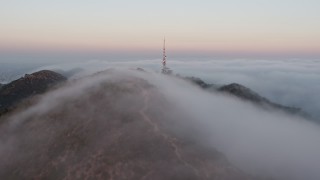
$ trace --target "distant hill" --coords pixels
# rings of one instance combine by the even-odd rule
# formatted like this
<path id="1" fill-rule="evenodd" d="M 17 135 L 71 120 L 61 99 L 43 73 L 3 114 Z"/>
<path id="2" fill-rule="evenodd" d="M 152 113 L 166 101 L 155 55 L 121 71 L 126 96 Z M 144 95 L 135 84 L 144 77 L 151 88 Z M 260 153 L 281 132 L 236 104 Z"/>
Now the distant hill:
<path id="1" fill-rule="evenodd" d="M 244 86 L 236 83 L 234 83 L 227 85 L 223 86 L 218 89 L 219 91 L 227 93 L 248 101 L 252 102 L 261 106 L 265 108 L 272 108 L 284 111 L 285 112 L 287 112 L 291 114 L 297 114 L 304 115 L 304 114 L 300 108 L 284 106 L 270 101 L 268 99 L 261 96 L 259 94 Z"/>
<path id="2" fill-rule="evenodd" d="M 18 79 L 9 83 L 10 84 L 3 85 L 0 89 L 0 115 L 5 112 L 9 110 L 12 106 L 18 103 L 24 99 L 36 94 L 39 94 L 44 92 L 50 87 L 58 83 L 65 81 L 66 79 L 65 77 L 55 72 L 47 70 L 43 70 L 43 71 L 36 72 L 31 74 L 26 74 L 25 76 Z"/>
<path id="3" fill-rule="evenodd" d="M 310 118 L 310 116 L 301 109 L 299 108 L 286 106 L 282 105 L 272 102 L 266 98 L 261 96 L 257 93 L 250 89 L 240 84 L 234 83 L 232 83 L 228 85 L 219 86 L 214 84 L 209 84 L 205 82 L 199 78 L 193 77 L 187 77 L 184 79 L 186 79 L 197 85 L 203 89 L 215 92 L 220 92 L 232 95 L 243 100 L 253 103 L 264 109 L 271 109 L 280 110 L 287 113 L 292 114 L 294 114 L 308 118 Z"/>

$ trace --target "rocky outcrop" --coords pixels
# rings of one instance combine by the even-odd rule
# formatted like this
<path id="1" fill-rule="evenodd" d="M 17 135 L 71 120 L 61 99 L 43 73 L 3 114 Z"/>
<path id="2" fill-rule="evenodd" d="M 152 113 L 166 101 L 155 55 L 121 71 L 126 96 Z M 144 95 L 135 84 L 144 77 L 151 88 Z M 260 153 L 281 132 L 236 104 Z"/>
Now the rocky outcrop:
<path id="1" fill-rule="evenodd" d="M 30 74 L 26 74 L 25 76 L 10 83 L 2 86 L 0 90 L 0 114 L 7 111 L 13 106 L 22 100 L 36 94 L 39 94 L 44 92 L 50 87 L 58 83 L 65 81 L 66 79 L 65 77 L 55 72 L 47 70 L 44 70 Z"/>

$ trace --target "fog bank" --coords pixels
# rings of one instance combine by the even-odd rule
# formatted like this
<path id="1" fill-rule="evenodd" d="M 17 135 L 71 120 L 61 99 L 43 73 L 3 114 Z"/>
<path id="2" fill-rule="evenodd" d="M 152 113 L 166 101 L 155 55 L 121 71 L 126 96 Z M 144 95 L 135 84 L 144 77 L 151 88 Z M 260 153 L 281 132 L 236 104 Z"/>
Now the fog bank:
<path id="1" fill-rule="evenodd" d="M 320 97 L 318 93 L 320 90 L 320 60 L 314 59 L 291 59 L 275 60 L 253 59 L 233 59 L 191 58 L 189 59 L 168 59 L 168 66 L 176 73 L 186 76 L 193 76 L 198 77 L 209 83 L 221 85 L 232 83 L 239 83 L 257 92 L 261 95 L 276 103 L 288 106 L 300 107 L 314 118 L 320 120 Z M 105 61 L 95 60 L 82 63 L 68 63 L 42 67 L 41 69 L 71 69 L 76 67 L 86 69 L 86 71 L 101 69 L 108 67 L 131 67 L 133 68 L 140 67 L 149 69 L 155 72 L 160 72 L 161 59 L 155 59 L 153 60 L 118 61 L 114 60 Z"/>
<path id="2" fill-rule="evenodd" d="M 270 176 L 279 179 L 297 180 L 302 179 L 316 180 L 320 178 L 320 174 L 319 170 L 320 164 L 320 130 L 319 126 L 303 119 L 278 112 L 265 111 L 251 104 L 229 96 L 207 92 L 195 86 L 188 82 L 172 77 L 152 72 L 152 68 L 147 69 L 147 73 L 129 69 L 138 63 L 132 65 L 118 64 L 114 66 L 111 64 L 103 65 L 99 63 L 90 62 L 85 71 L 72 77 L 71 79 L 82 77 L 83 79 L 79 81 L 75 81 L 71 80 L 66 86 L 53 91 L 43 96 L 38 103 L 26 110 L 12 116 L 8 127 L 13 129 L 18 126 L 22 126 L 29 117 L 35 117 L 46 113 L 58 106 L 63 107 L 65 101 L 81 98 L 84 93 L 88 93 L 88 89 L 97 87 L 101 82 L 108 81 L 116 82 L 123 77 L 136 77 L 144 79 L 157 88 L 164 96 L 168 102 L 168 105 L 175 106 L 179 111 L 168 113 L 174 113 L 189 117 L 188 119 L 176 119 L 181 124 L 181 128 L 188 126 L 202 132 L 205 136 L 194 137 L 196 133 L 186 131 L 185 137 L 196 139 L 200 142 L 217 149 L 227 156 L 230 162 L 246 172 L 263 176 Z M 5 156 L 5 152 L 12 150 L 14 143 L 18 140 L 14 139 L 13 141 L 9 140 L 1 141 L 0 148 L 0 152 L 1 156 Z M 97 75 L 86 78 L 86 74 L 91 74 L 102 69 L 115 68 L 118 73 L 104 74 Z M 132 104 L 139 104 L 139 99 L 133 99 Z M 117 107 L 121 113 L 121 105 Z M 94 107 L 94 102 L 89 102 Z M 80 114 L 85 112 L 74 112 Z M 175 130 L 181 132 L 180 128 Z"/>
<path id="3" fill-rule="evenodd" d="M 248 103 L 240 101 L 231 97 L 209 93 L 180 80 L 155 75 L 153 76 L 143 76 L 151 83 L 158 87 L 168 98 L 173 103 L 180 107 L 184 113 L 188 114 L 195 121 L 182 123 L 190 123 L 194 126 L 207 134 L 207 138 L 199 140 L 210 144 L 225 154 L 229 160 L 240 168 L 248 172 L 275 177 L 278 179 L 320 179 L 320 174 L 319 170 L 320 164 L 320 144 L 319 140 L 320 134 L 320 127 L 303 119 L 278 112 L 268 112 L 263 110 Z M 193 136 L 193 134 L 188 135 Z"/>

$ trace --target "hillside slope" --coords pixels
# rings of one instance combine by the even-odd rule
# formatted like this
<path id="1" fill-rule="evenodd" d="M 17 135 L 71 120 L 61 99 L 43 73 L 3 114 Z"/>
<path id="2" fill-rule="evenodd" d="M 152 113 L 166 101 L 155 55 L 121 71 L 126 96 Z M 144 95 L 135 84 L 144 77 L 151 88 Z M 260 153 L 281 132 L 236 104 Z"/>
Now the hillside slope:
<path id="1" fill-rule="evenodd" d="M 0 127 L 0 138 L 2 145 L 0 156 L 0 179 L 108 179 L 112 180 L 131 179 L 175 180 L 198 179 L 221 179 L 225 180 L 232 179 L 254 179 L 231 165 L 222 154 L 213 149 L 197 143 L 191 138 L 187 138 L 184 133 L 175 131 L 177 127 L 181 129 L 186 128 L 178 121 L 187 118 L 176 114 L 174 109 L 157 90 L 142 79 L 118 75 L 114 78 L 109 79 L 110 73 L 100 73 L 92 77 L 82 79 L 71 82 L 64 87 L 45 95 L 50 99 L 45 98 L 33 107 L 41 108 L 41 112 L 37 109 L 30 108 L 23 112 L 4 120 Z M 191 130 L 193 136 L 197 135 L 197 130 Z"/>
<path id="2" fill-rule="evenodd" d="M 243 100 L 254 104 L 261 108 L 266 109 L 279 110 L 289 114 L 299 115 L 300 116 L 308 119 L 312 119 L 311 116 L 304 112 L 301 108 L 286 106 L 272 102 L 266 98 L 260 95 L 256 92 L 252 90 L 249 88 L 237 83 L 233 83 L 226 85 L 220 86 L 213 84 L 209 84 L 205 82 L 199 78 L 193 77 L 186 77 L 185 79 L 189 81 L 203 89 L 212 92 L 218 92 L 228 94 Z"/>
<path id="3" fill-rule="evenodd" d="M 44 92 L 50 87 L 66 80 L 67 79 L 63 76 L 55 72 L 47 70 L 43 70 L 43 71 L 36 72 L 31 74 L 26 74 L 25 76 L 18 79 L 0 87 L 0 115 L 5 112 L 9 110 L 12 106 L 20 102 L 24 99 L 36 94 L 39 94 Z"/>

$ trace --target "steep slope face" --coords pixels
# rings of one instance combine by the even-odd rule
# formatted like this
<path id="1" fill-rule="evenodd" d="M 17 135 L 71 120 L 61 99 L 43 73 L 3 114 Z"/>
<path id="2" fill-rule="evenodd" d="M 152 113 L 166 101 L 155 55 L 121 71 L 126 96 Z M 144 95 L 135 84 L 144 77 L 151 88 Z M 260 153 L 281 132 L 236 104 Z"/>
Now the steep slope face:
<path id="1" fill-rule="evenodd" d="M 3 86 L 0 90 L 0 114 L 8 110 L 10 107 L 19 102 L 25 98 L 29 97 L 32 95 L 42 93 L 49 87 L 58 83 L 66 80 L 67 79 L 63 76 L 55 72 L 47 70 L 43 70 L 32 74 L 27 74 L 23 77 Z"/>
<path id="2" fill-rule="evenodd" d="M 0 155 L 0 179 L 112 179 L 131 179 L 175 180 L 198 179 L 254 179 L 229 164 L 223 155 L 213 149 L 201 145 L 179 133 L 172 131 L 176 125 L 182 128 L 178 120 L 185 117 L 174 115 L 174 107 L 169 105 L 159 92 L 142 79 L 129 77 L 124 77 L 113 79 L 104 79 L 105 74 L 98 74 L 96 79 L 86 79 L 77 81 L 66 87 L 48 94 L 46 97 L 54 97 L 54 100 L 45 98 L 33 107 L 43 107 L 41 112 L 32 108 L 20 114 L 5 120 L 0 127 L 1 150 Z"/>
<path id="3" fill-rule="evenodd" d="M 261 96 L 257 93 L 250 89 L 240 84 L 234 83 L 227 85 L 226 85 L 219 87 L 217 85 L 213 84 L 209 84 L 205 82 L 199 78 L 193 77 L 186 77 L 185 79 L 202 88 L 209 91 L 227 93 L 234 96 L 246 101 L 251 102 L 265 109 L 269 109 L 271 108 L 276 110 L 280 110 L 290 114 L 294 114 L 310 119 L 312 119 L 308 114 L 304 112 L 299 108 L 286 106 L 275 103 L 268 100 L 268 99 Z"/>
<path id="4" fill-rule="evenodd" d="M 226 85 L 219 88 L 219 91 L 226 92 L 230 93 L 231 94 L 246 100 L 248 100 L 252 102 L 257 103 L 269 102 L 267 99 L 262 97 L 255 92 L 254 92 L 250 89 L 246 87 L 236 83 L 231 83 L 233 84 Z"/>
<path id="5" fill-rule="evenodd" d="M 236 83 L 231 83 L 233 84 L 226 85 L 219 88 L 218 90 L 222 92 L 226 92 L 227 93 L 248 101 L 252 102 L 256 104 L 260 105 L 265 108 L 272 108 L 284 111 L 285 112 L 292 114 L 298 114 L 304 116 L 308 116 L 304 113 L 303 113 L 301 109 L 299 108 L 285 106 L 278 104 L 272 102 L 265 98 L 261 96 L 257 93 L 246 87 Z"/>

